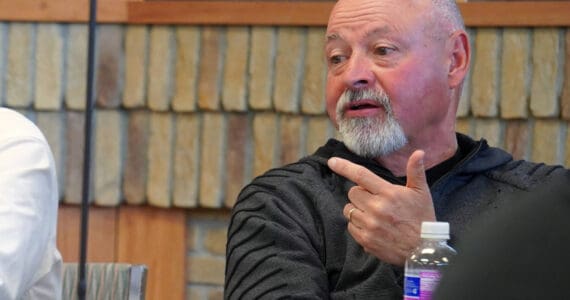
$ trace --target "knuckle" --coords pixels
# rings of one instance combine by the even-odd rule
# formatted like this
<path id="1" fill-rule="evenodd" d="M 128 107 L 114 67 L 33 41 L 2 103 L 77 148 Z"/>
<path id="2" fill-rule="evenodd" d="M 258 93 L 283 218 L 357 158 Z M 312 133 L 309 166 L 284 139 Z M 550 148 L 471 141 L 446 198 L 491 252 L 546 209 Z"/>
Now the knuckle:
<path id="1" fill-rule="evenodd" d="M 359 236 L 360 241 L 363 246 L 368 245 L 370 240 L 370 233 L 369 235 L 368 231 L 364 231 L 360 233 Z"/>
<path id="2" fill-rule="evenodd" d="M 348 194 L 347 194 L 349 199 L 353 199 L 356 193 L 358 192 L 359 188 L 358 186 L 353 186 L 355 187 L 350 188 L 348 192 Z"/>
<path id="3" fill-rule="evenodd" d="M 379 219 L 375 218 L 371 220 L 367 220 L 365 223 L 367 229 L 368 228 L 370 231 L 375 232 L 381 229 L 381 223 L 377 220 Z"/>
<path id="4" fill-rule="evenodd" d="M 359 167 L 355 170 L 355 178 L 357 182 L 359 182 L 363 180 L 366 176 L 368 172 L 365 168 Z"/>

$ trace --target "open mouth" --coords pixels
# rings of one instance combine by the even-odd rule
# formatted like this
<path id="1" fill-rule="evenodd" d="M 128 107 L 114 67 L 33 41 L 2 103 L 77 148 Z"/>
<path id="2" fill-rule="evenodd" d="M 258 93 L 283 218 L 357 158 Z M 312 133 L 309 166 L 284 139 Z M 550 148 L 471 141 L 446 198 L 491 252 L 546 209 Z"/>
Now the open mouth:
<path id="1" fill-rule="evenodd" d="M 372 109 L 376 109 L 380 107 L 380 106 L 376 101 L 366 100 L 360 100 L 356 101 L 353 101 L 347 104 L 347 110 L 357 110 Z"/>
<path id="2" fill-rule="evenodd" d="M 343 116 L 349 118 L 372 117 L 382 113 L 383 109 L 382 105 L 376 101 L 369 99 L 365 99 L 361 100 L 351 101 L 345 105 L 344 110 Z"/>

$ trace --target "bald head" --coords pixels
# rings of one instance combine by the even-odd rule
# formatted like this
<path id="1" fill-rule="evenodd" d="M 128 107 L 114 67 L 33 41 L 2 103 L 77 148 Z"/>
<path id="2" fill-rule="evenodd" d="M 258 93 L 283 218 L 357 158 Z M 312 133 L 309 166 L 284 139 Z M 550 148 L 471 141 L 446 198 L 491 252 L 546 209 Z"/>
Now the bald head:
<path id="1" fill-rule="evenodd" d="M 428 18 L 427 23 L 431 25 L 426 30 L 439 34 L 448 35 L 458 30 L 465 30 L 463 19 L 455 0 L 339 0 L 336 4 L 331 17 L 335 16 L 337 11 L 341 11 L 348 16 L 351 13 L 357 13 L 359 9 L 376 6 L 385 7 L 394 6 L 398 6 L 401 12 L 421 12 L 422 18 Z M 373 14 L 366 17 L 374 18 Z"/>
<path id="2" fill-rule="evenodd" d="M 433 9 L 434 18 L 438 21 L 445 31 L 449 31 L 449 33 L 459 30 L 465 30 L 464 22 L 458 7 L 455 0 L 431 0 Z"/>

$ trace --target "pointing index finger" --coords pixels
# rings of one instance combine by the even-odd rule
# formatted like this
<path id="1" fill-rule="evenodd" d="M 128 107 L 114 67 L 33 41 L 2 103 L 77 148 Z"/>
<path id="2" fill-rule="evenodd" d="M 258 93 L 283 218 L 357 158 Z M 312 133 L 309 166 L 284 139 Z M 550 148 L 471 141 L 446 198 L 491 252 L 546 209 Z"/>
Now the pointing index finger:
<path id="1" fill-rule="evenodd" d="M 331 170 L 336 173 L 350 180 L 358 185 L 373 194 L 379 194 L 383 187 L 387 182 L 369 170 L 362 166 L 351 162 L 345 159 L 334 157 L 328 160 L 328 165 Z"/>

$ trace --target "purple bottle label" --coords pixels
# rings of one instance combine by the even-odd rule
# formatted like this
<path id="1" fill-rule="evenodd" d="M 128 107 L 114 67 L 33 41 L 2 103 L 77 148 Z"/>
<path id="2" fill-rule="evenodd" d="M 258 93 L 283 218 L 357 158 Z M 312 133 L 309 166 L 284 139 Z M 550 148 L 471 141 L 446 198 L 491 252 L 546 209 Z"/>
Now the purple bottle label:
<path id="1" fill-rule="evenodd" d="M 431 300 L 433 292 L 434 292 L 440 279 L 441 275 L 438 271 L 420 271 L 419 277 L 415 276 L 406 276 L 405 281 L 404 300 Z"/>

